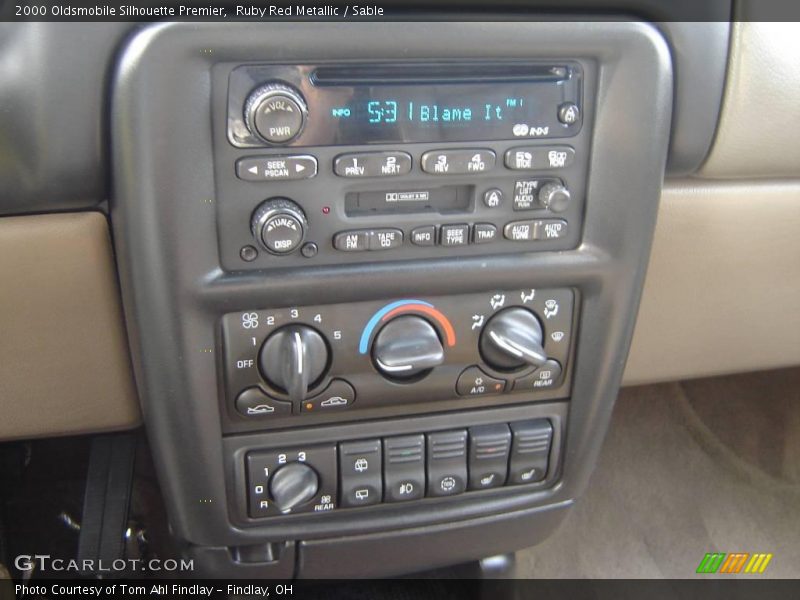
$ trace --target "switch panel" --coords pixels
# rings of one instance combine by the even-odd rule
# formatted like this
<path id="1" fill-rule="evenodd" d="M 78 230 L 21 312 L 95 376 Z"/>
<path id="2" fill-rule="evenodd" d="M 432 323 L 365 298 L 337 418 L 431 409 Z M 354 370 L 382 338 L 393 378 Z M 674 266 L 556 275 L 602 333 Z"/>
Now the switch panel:
<path id="1" fill-rule="evenodd" d="M 550 459 L 554 429 L 550 419 L 543 418 L 521 422 L 488 424 L 463 429 L 411 434 L 343 442 L 336 444 L 249 452 L 246 456 L 247 493 L 250 518 L 259 518 L 308 512 L 325 512 L 347 508 L 367 507 L 384 503 L 401 503 L 435 498 L 439 499 L 518 484 L 543 484 L 551 470 Z"/>

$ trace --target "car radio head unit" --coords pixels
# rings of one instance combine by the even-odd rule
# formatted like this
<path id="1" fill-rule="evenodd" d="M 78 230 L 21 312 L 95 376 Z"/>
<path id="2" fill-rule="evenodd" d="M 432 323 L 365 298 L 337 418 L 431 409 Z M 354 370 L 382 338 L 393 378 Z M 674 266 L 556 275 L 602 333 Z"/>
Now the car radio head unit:
<path id="1" fill-rule="evenodd" d="M 569 59 L 546 62 L 469 62 L 266 64 L 233 64 L 220 67 L 215 83 L 226 90 L 216 107 L 215 139 L 218 227 L 222 264 L 228 270 L 259 269 L 568 249 L 578 245 L 588 168 L 595 74 L 594 62 Z"/>
<path id="2" fill-rule="evenodd" d="M 233 72 L 231 79 L 232 100 L 229 104 L 229 141 L 240 147 L 271 145 L 308 146 L 421 142 L 458 142 L 563 137 L 572 136 L 581 129 L 580 110 L 582 73 L 579 63 L 566 63 L 561 65 L 520 64 L 516 65 L 456 64 L 365 66 L 288 66 L 242 67 Z"/>

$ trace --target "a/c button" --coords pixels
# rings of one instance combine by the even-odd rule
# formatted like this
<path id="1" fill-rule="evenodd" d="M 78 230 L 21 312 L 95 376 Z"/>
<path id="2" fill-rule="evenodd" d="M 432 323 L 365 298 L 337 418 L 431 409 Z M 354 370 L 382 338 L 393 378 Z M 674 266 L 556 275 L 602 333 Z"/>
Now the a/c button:
<path id="1" fill-rule="evenodd" d="M 468 368 L 462 372 L 457 381 L 456 388 L 457 393 L 461 396 L 479 396 L 503 393 L 506 381 L 489 376 L 476 366 Z"/>

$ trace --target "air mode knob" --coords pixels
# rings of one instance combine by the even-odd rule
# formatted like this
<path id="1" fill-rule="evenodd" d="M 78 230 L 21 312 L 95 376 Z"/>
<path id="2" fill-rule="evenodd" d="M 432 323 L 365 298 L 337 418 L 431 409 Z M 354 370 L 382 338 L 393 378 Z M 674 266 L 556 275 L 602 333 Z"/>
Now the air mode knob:
<path id="1" fill-rule="evenodd" d="M 389 321 L 380 331 L 376 337 L 373 346 L 373 358 L 376 368 L 389 379 L 410 379 L 444 363 L 444 349 L 435 328 L 426 320 L 418 316 L 404 315 Z"/>
<path id="2" fill-rule="evenodd" d="M 269 336 L 262 346 L 259 356 L 259 366 L 264 377 L 274 386 L 285 391 L 291 400 L 299 402 L 305 399 L 310 388 L 320 380 L 328 367 L 329 355 L 327 344 L 323 336 L 314 329 L 304 325 L 290 325 L 279 329 Z"/>
<path id="3" fill-rule="evenodd" d="M 272 254 L 281 255 L 290 253 L 300 247 L 304 239 L 307 228 L 307 221 L 303 210 L 293 201 L 283 198 L 273 198 L 262 203 L 253 214 L 251 220 L 251 232 L 260 246 Z"/>
<path id="4" fill-rule="evenodd" d="M 482 330 L 479 342 L 480 353 L 487 364 L 500 371 L 513 371 L 529 365 L 542 366 L 548 358 L 542 345 L 543 331 L 538 319 L 531 311 L 520 307 L 503 309 L 490 319 Z"/>
<path id="5" fill-rule="evenodd" d="M 251 93 L 246 102 L 244 109 L 245 121 L 250 132 L 267 144 L 276 145 L 287 143 L 298 136 L 304 128 L 308 113 L 307 105 L 302 95 L 295 88 L 282 83 L 274 82 L 260 86 Z"/>
<path id="6" fill-rule="evenodd" d="M 277 470 L 271 478 L 269 484 L 269 491 L 275 505 L 284 513 L 290 513 L 292 509 L 309 501 L 315 497 L 319 488 L 319 477 L 312 467 L 300 462 L 295 462 L 286 465 Z"/>

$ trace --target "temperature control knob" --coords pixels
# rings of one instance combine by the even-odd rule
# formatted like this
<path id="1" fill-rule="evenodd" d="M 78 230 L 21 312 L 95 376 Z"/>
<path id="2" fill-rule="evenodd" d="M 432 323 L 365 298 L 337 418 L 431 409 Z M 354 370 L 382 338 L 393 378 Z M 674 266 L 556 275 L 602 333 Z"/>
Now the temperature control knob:
<path id="1" fill-rule="evenodd" d="M 269 490 L 274 503 L 283 513 L 288 513 L 294 508 L 307 502 L 315 497 L 319 488 L 319 477 L 312 467 L 300 462 L 293 462 L 278 469 L 270 479 Z"/>
<path id="2" fill-rule="evenodd" d="M 271 253 L 279 255 L 291 253 L 301 245 L 305 237 L 307 222 L 303 211 L 296 203 L 284 198 L 275 198 L 263 202 L 252 215 L 251 224 L 251 231 L 259 245 Z"/>
<path id="3" fill-rule="evenodd" d="M 567 207 L 571 198 L 571 194 L 565 185 L 557 182 L 546 183 L 539 191 L 538 196 L 538 201 L 541 206 L 555 212 L 563 212 Z"/>
<path id="4" fill-rule="evenodd" d="M 500 371 L 513 371 L 529 365 L 542 366 L 548 358 L 542 346 L 543 332 L 538 319 L 531 311 L 518 307 L 504 309 L 493 316 L 482 330 L 479 343 L 480 353 L 487 364 Z"/>
<path id="5" fill-rule="evenodd" d="M 275 145 L 287 143 L 298 136 L 304 128 L 308 113 L 306 102 L 301 94 L 290 86 L 280 83 L 268 83 L 257 88 L 251 93 L 246 102 L 244 111 L 246 124 L 252 134 L 267 143 Z"/>
<path id="6" fill-rule="evenodd" d="M 259 364 L 262 374 L 274 386 L 286 391 L 291 400 L 299 402 L 305 399 L 309 389 L 317 383 L 327 369 L 329 356 L 328 347 L 322 335 L 312 328 L 304 325 L 290 325 L 280 329 L 267 338 L 260 351 Z"/>
<path id="7" fill-rule="evenodd" d="M 418 316 L 408 315 L 395 318 L 385 325 L 376 336 L 373 346 L 373 359 L 378 370 L 390 379 L 410 379 L 443 363 L 444 359 L 444 350 L 436 330 L 428 321 Z"/>

